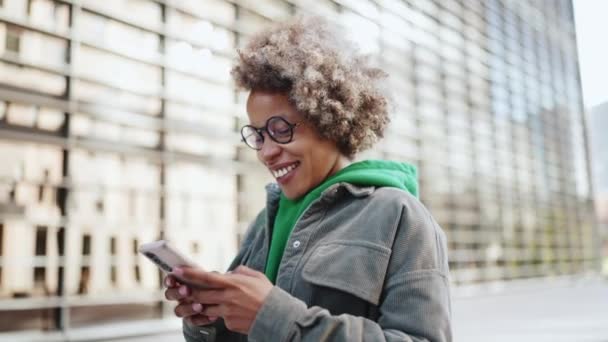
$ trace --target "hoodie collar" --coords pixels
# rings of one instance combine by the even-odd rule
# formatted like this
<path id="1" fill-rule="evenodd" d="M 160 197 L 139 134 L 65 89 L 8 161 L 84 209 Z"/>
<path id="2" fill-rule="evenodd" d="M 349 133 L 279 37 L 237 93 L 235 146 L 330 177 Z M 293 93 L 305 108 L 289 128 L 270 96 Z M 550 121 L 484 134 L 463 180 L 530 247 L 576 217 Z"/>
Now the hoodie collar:
<path id="1" fill-rule="evenodd" d="M 357 198 L 369 196 L 375 191 L 376 187 L 374 186 L 361 186 L 354 184 L 343 182 L 332 185 L 324 191 L 320 196 L 320 200 L 327 203 L 332 202 L 337 199 L 342 191 L 345 191 Z M 281 189 L 277 183 L 270 183 L 266 185 L 267 201 L 266 205 L 269 217 L 274 217 L 278 208 L 281 193 Z"/>

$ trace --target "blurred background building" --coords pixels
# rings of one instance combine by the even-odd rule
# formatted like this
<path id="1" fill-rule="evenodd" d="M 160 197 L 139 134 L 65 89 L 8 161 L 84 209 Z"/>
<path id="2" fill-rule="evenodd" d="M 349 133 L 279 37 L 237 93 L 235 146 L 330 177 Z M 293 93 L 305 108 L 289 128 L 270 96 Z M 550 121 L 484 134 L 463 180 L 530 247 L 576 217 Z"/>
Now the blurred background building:
<path id="1" fill-rule="evenodd" d="M 592 164 L 594 185 L 595 208 L 599 226 L 599 233 L 603 236 L 604 264 L 603 268 L 605 272 L 608 272 L 608 237 L 608 132 L 608 101 L 593 107 L 589 110 L 590 126 L 589 132 L 591 145 Z"/>
<path id="2" fill-rule="evenodd" d="M 453 286 L 594 272 L 599 266 L 599 240 L 594 221 L 586 123 L 584 117 L 571 0 L 312 0 L 0 0 L 0 331 L 62 336 L 76 328 L 128 320 L 176 324 L 162 300 L 159 271 L 135 252 L 138 244 L 164 237 L 208 269 L 223 270 L 231 259 L 246 225 L 263 206 L 264 184 L 272 180 L 256 163 L 254 153 L 239 143 L 238 128 L 246 121 L 245 94 L 235 91 L 228 72 L 236 50 L 256 30 L 296 13 L 319 13 L 346 27 L 356 41 L 390 74 L 389 86 L 396 104 L 387 138 L 363 156 L 410 161 L 419 167 L 422 199 L 448 235 Z"/>

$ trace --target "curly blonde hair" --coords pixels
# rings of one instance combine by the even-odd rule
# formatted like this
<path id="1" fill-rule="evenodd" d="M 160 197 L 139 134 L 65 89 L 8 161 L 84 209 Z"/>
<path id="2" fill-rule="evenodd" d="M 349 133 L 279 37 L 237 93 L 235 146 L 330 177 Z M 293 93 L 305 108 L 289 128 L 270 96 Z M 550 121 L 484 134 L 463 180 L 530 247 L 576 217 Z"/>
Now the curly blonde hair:
<path id="1" fill-rule="evenodd" d="M 238 51 L 239 59 L 231 72 L 237 86 L 246 90 L 256 90 L 285 92 L 298 111 L 314 126 L 321 137 L 333 141 L 343 154 L 351 158 L 358 152 L 370 147 L 383 136 L 384 130 L 389 121 L 387 98 L 379 88 L 378 81 L 388 76 L 382 70 L 371 66 L 367 57 L 358 53 L 353 43 L 348 41 L 322 17 L 304 17 L 300 16 L 286 22 L 280 23 L 253 36 L 244 49 Z"/>

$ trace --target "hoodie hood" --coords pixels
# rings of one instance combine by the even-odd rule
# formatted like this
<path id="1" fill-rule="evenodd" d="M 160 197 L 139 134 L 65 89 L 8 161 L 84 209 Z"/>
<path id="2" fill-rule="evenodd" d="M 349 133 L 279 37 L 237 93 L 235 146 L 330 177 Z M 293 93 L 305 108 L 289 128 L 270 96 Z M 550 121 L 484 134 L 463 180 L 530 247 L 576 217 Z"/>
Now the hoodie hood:
<path id="1" fill-rule="evenodd" d="M 410 164 L 399 162 L 380 160 L 366 160 L 351 164 L 330 177 L 320 186 L 310 192 L 314 192 L 321 188 L 326 188 L 333 184 L 343 182 L 355 184 L 363 186 L 390 187 L 395 187 L 410 192 L 413 196 L 418 197 L 418 188 L 417 171 L 416 167 Z"/>

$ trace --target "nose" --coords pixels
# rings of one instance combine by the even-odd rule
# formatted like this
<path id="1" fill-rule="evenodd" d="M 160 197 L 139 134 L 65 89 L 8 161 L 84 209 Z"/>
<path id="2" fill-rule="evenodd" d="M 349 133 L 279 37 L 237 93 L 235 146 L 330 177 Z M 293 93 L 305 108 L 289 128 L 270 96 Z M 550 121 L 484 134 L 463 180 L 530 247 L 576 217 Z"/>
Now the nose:
<path id="1" fill-rule="evenodd" d="M 273 160 L 281 153 L 282 149 L 278 143 L 267 137 L 265 137 L 262 147 L 258 152 L 258 157 L 261 161 L 266 163 Z"/>

